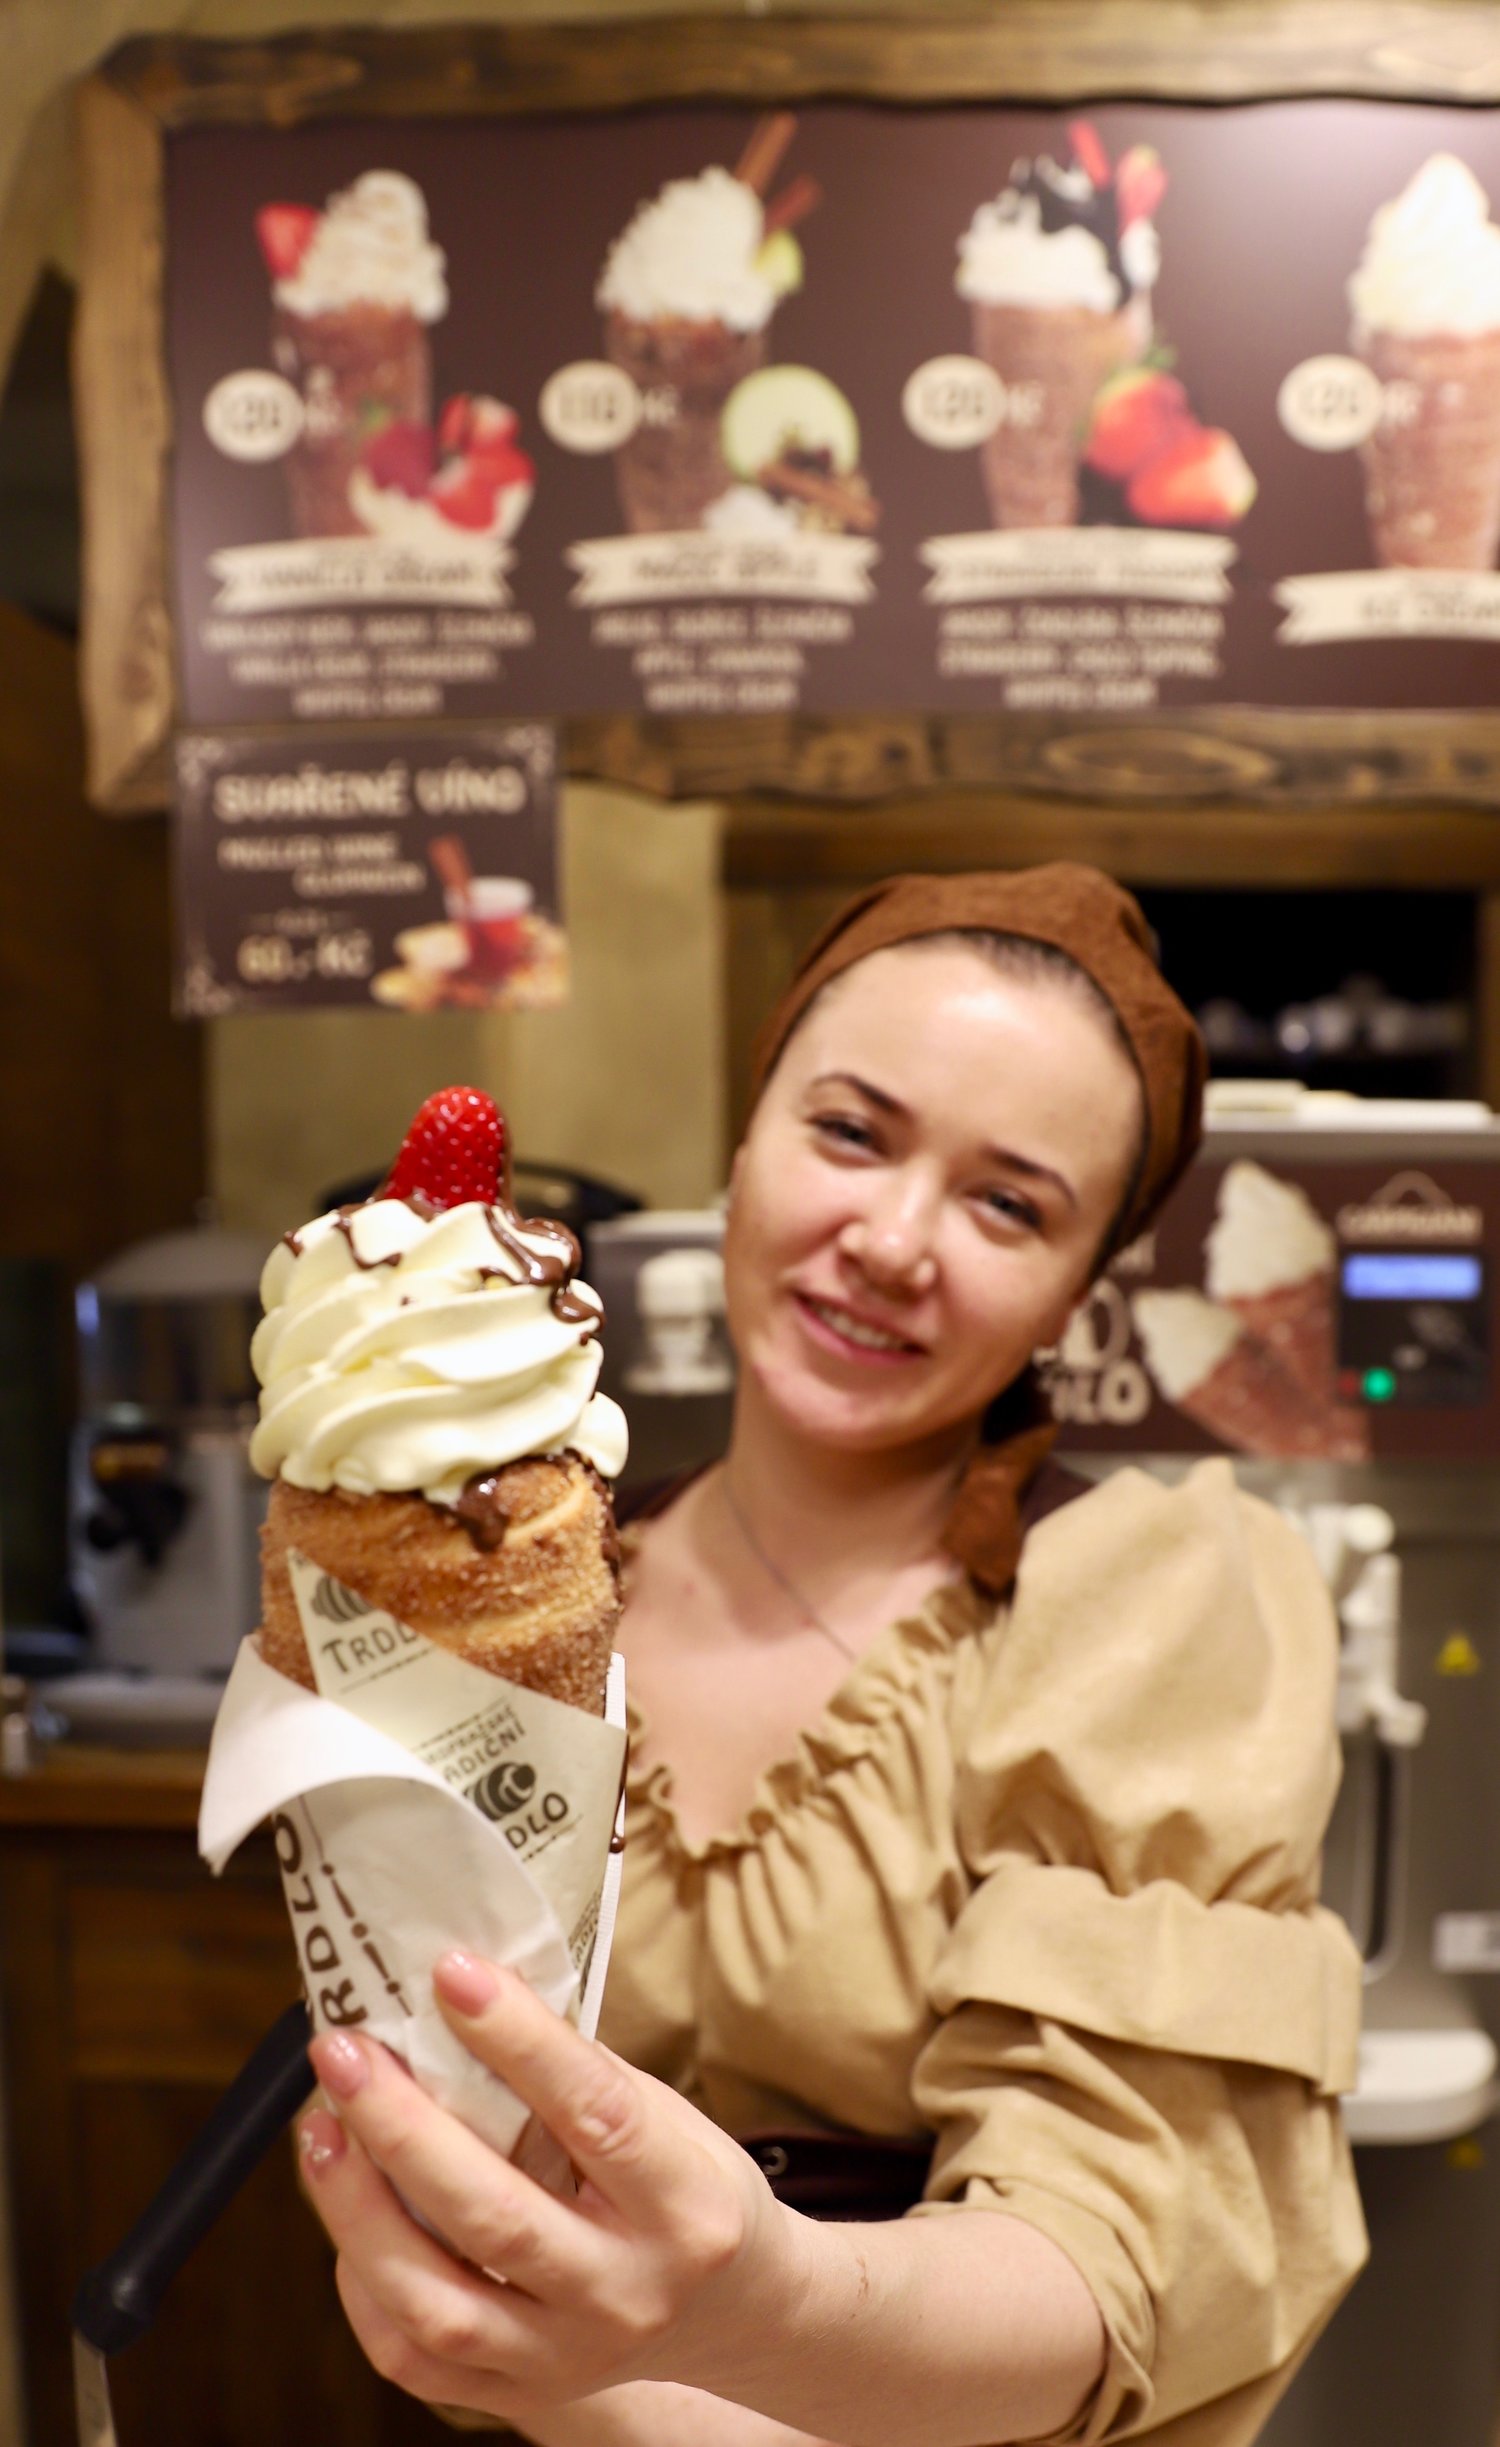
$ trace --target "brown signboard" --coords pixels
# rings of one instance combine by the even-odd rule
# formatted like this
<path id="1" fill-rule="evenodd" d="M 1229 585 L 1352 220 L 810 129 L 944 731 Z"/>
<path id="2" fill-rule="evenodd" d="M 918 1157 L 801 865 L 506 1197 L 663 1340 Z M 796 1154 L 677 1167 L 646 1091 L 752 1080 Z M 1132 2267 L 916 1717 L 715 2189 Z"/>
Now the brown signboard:
<path id="1" fill-rule="evenodd" d="M 166 337 L 176 435 L 171 513 L 181 705 L 189 723 L 404 720 L 526 712 L 715 716 L 905 708 L 1120 717 L 1198 705 L 1449 708 L 1492 701 L 1500 608 L 1500 126 L 1454 107 L 1316 98 L 1212 109 L 1158 101 L 1069 108 L 673 108 L 585 118 L 328 121 L 296 128 L 186 127 L 166 142 Z"/>
<path id="2" fill-rule="evenodd" d="M 181 734 L 176 743 L 177 1009 L 190 1018 L 327 1003 L 404 1011 L 545 1009 L 567 998 L 567 956 L 558 903 L 554 739 L 542 725 L 495 725 L 410 735 L 392 729 L 364 736 L 310 729 L 291 739 L 225 732 Z"/>

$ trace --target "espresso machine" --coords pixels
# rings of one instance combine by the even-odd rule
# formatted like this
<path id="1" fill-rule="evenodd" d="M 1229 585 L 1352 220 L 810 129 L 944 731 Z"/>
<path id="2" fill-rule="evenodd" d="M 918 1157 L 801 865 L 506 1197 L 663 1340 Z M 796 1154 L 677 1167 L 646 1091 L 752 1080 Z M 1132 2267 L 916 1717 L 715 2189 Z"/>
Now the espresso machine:
<path id="1" fill-rule="evenodd" d="M 1130 1462 L 1170 1479 L 1207 1453 L 1229 1455 L 1242 1485 L 1283 1508 L 1308 1538 L 1329 1583 L 1342 1630 L 1338 1712 L 1346 1770 L 1325 1854 L 1324 1899 L 1346 1919 L 1365 1957 L 1365 2009 L 1358 2089 L 1344 2104 L 1372 2243 L 1371 2261 L 1263 2433 L 1269 2447 L 1491 2447 L 1500 2392 L 1500 2093 L 1500 1381 L 1494 1311 L 1500 1256 L 1500 1122 L 1479 1104 L 1396 1104 L 1237 1082 L 1214 1097 L 1204 1149 L 1152 1230 L 1123 1252 L 1072 1322 L 1049 1367 L 1063 1458 L 1092 1476 Z"/>
<path id="2" fill-rule="evenodd" d="M 202 1226 L 139 1243 L 102 1266 L 76 1293 L 80 1414 L 69 1457 L 69 1585 L 90 1634 L 84 1670 L 57 1682 L 49 1697 L 75 1737 L 111 1740 L 204 1740 L 240 1641 L 258 1618 L 258 1533 L 268 1494 L 248 1462 L 257 1398 L 248 1345 L 261 1311 L 257 1287 L 266 1252 L 260 1241 Z"/>

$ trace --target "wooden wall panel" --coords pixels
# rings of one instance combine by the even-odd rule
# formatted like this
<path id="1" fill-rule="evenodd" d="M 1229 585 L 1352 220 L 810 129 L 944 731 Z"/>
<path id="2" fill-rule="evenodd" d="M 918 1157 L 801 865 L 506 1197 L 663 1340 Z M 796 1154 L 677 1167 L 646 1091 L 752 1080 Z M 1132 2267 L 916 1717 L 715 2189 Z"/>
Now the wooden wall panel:
<path id="1" fill-rule="evenodd" d="M 205 1185 L 200 1031 L 170 1014 L 170 889 L 166 819 L 122 827 L 101 818 L 85 801 L 76 653 L 70 643 L 12 607 L 0 606 L 0 1257 L 49 1257 L 80 1271 L 134 1238 L 190 1222 Z"/>

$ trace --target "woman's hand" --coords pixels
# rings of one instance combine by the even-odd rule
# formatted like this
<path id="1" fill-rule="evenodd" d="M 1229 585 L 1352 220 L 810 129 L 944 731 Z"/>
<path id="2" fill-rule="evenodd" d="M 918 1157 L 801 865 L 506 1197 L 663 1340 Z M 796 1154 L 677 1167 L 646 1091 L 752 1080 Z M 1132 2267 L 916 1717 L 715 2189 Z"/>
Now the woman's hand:
<path id="1" fill-rule="evenodd" d="M 515 1975 L 455 1953 L 437 1967 L 434 1992 L 455 2033 L 539 2118 L 572 2160 L 580 2185 L 576 2201 L 556 2199 L 431 2102 L 385 2049 L 347 2033 L 324 2034 L 310 2049 L 314 2068 L 339 2117 L 314 2109 L 300 2131 L 311 2197 L 339 2253 L 338 2286 L 355 2334 L 377 2371 L 419 2398 L 516 2420 L 629 2380 L 664 2378 L 710 2388 L 721 2373 L 744 2384 L 777 2332 L 779 2304 L 796 2294 L 799 2221 L 780 2208 L 749 2156 L 676 2094 L 576 2033 Z"/>

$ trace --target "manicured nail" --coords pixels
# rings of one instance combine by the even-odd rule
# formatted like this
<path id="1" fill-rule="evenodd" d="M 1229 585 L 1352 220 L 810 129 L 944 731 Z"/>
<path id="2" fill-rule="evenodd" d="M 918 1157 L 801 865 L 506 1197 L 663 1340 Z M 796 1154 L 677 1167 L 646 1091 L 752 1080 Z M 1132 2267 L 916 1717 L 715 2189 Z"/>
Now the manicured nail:
<path id="1" fill-rule="evenodd" d="M 461 2014 L 472 2017 L 482 2012 L 500 1992 L 501 1981 L 493 1967 L 462 1950 L 454 1949 L 445 1954 L 434 1968 L 434 1985 L 444 2002 Z"/>
<path id="2" fill-rule="evenodd" d="M 324 2087 L 340 2099 L 352 2099 L 369 2079 L 370 2067 L 366 2052 L 357 2040 L 342 2031 L 322 2034 L 310 2044 L 309 2053 L 315 2071 Z"/>
<path id="3" fill-rule="evenodd" d="M 342 2127 L 336 2118 L 322 2110 L 314 2110 L 304 2120 L 298 2129 L 298 2142 L 304 2164 L 313 2176 L 321 2176 L 345 2154 L 346 2138 Z"/>

